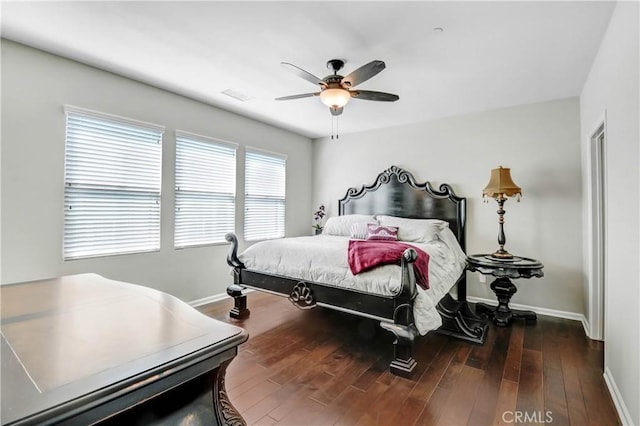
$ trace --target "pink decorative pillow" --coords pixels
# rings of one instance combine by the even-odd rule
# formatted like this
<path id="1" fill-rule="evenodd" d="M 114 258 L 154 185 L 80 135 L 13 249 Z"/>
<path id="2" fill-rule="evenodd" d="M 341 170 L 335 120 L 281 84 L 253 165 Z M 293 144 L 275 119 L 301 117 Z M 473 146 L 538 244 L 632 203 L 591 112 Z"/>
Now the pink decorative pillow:
<path id="1" fill-rule="evenodd" d="M 367 226 L 368 233 L 367 240 L 397 240 L 398 231 L 398 227 L 392 226 L 384 226 L 376 224 L 370 223 Z"/>

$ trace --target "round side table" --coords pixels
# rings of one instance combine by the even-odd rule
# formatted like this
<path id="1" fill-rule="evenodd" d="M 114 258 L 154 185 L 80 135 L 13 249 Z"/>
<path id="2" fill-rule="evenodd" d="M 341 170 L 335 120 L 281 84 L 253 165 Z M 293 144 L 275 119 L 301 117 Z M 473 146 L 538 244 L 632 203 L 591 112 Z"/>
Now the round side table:
<path id="1" fill-rule="evenodd" d="M 518 291 L 511 279 L 538 277 L 544 276 L 542 263 L 534 259 L 516 256 L 510 259 L 495 258 L 488 254 L 475 254 L 467 257 L 467 270 L 473 272 L 479 272 L 484 275 L 490 275 L 497 278 L 489 285 L 496 295 L 498 300 L 498 307 L 482 303 L 476 303 L 476 312 L 487 315 L 499 326 L 508 326 L 512 320 L 521 318 L 530 321 L 536 321 L 537 317 L 534 311 L 512 310 L 509 306 L 510 298 Z"/>

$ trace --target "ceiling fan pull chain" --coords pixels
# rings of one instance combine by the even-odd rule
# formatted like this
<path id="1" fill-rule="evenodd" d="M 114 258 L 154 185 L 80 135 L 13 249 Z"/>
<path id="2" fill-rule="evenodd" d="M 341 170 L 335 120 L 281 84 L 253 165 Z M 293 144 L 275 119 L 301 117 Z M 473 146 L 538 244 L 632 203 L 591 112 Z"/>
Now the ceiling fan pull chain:
<path id="1" fill-rule="evenodd" d="M 335 129 L 335 125 L 334 120 L 335 122 L 335 117 L 333 116 L 331 116 L 331 137 L 332 141 L 334 139 Z"/>
<path id="2" fill-rule="evenodd" d="M 335 137 L 336 140 L 339 139 L 338 128 L 338 116 L 332 116 L 331 119 L 332 126 L 331 137 L 332 141 Z"/>

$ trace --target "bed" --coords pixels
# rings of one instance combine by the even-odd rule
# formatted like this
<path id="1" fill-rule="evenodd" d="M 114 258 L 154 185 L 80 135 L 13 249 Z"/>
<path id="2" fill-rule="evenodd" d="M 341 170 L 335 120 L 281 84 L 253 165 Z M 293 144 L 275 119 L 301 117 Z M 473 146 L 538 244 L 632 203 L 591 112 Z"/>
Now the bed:
<path id="1" fill-rule="evenodd" d="M 242 319 L 249 315 L 244 290 L 249 288 L 285 296 L 300 308 L 307 309 L 321 306 L 377 320 L 382 328 L 394 334 L 394 356 L 390 363 L 391 373 L 409 378 L 417 364 L 413 356 L 413 345 L 416 338 L 433 330 L 482 345 L 487 329 L 486 321 L 475 315 L 466 301 L 465 240 L 466 200 L 456 195 L 448 184 L 441 184 L 436 191 L 429 182 L 417 183 L 411 173 L 395 165 L 378 175 L 373 183 L 359 188 L 349 188 L 343 198 L 338 201 L 338 216 L 328 220 L 321 235 L 288 238 L 258 242 L 238 255 L 238 240 L 233 233 L 225 237 L 231 244 L 227 260 L 233 270 L 234 282 L 226 291 L 235 300 L 230 314 L 231 318 Z M 397 233 L 403 247 L 395 262 L 353 274 L 352 254 L 359 243 L 353 234 L 354 230 L 370 225 L 369 231 L 379 229 L 376 224 Z M 423 272 L 425 251 L 428 258 L 428 269 Z M 451 294 L 454 289 L 458 292 L 455 298 Z"/>

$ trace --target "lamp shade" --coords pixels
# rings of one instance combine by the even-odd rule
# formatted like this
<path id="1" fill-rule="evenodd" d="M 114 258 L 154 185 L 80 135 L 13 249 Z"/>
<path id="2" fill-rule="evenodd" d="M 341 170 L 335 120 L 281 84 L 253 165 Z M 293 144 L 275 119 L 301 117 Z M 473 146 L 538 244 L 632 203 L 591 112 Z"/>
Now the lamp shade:
<path id="1" fill-rule="evenodd" d="M 521 188 L 516 185 L 513 181 L 510 174 L 510 168 L 506 168 L 499 166 L 498 168 L 491 170 L 491 174 L 489 182 L 483 191 L 483 195 L 487 197 L 495 198 L 510 197 L 516 195 L 519 197 L 522 193 Z"/>
<path id="2" fill-rule="evenodd" d="M 351 97 L 350 91 L 342 88 L 327 88 L 320 93 L 320 98 L 323 103 L 324 104 L 329 107 L 338 108 L 344 107 L 349 101 Z"/>

